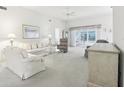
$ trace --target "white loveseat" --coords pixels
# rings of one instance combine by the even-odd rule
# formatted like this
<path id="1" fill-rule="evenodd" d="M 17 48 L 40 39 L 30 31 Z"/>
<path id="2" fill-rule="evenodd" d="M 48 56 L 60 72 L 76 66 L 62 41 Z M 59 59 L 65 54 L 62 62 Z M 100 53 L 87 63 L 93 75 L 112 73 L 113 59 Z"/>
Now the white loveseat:
<path id="1" fill-rule="evenodd" d="M 39 72 L 45 70 L 45 65 L 43 59 L 42 60 L 41 56 L 38 56 L 27 53 L 26 50 L 20 48 L 14 47 L 6 47 L 4 50 L 4 52 L 7 64 L 7 67 L 16 74 L 20 77 L 21 77 L 22 81 L 24 79 L 26 79 Z"/>

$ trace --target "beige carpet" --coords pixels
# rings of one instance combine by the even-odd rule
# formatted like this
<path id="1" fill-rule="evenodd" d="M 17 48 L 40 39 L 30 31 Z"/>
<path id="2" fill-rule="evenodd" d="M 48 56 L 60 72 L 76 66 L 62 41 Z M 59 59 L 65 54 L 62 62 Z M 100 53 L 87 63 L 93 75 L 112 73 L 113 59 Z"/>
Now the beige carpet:
<path id="1" fill-rule="evenodd" d="M 87 86 L 88 74 L 88 65 L 87 58 L 86 60 L 83 56 L 83 49 L 81 48 L 69 48 L 69 52 L 67 53 L 57 53 L 50 55 L 46 57 L 45 58 L 45 62 L 47 66 L 47 70 L 39 73 L 26 80 L 23 81 L 18 77 L 10 71 L 8 69 L 4 68 L 5 69 L 0 69 L 0 86 L 19 87 L 80 87 Z"/>

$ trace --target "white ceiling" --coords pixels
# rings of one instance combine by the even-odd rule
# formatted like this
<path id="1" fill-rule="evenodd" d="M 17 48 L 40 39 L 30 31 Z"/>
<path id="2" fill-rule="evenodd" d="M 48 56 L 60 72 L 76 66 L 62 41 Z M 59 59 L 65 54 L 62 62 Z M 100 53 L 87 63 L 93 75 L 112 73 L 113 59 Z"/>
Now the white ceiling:
<path id="1" fill-rule="evenodd" d="M 70 16 L 69 19 L 75 19 L 83 17 L 94 16 L 99 15 L 112 14 L 112 8 L 108 6 L 27 6 L 23 7 L 26 8 L 42 14 L 49 15 L 49 16 L 57 18 L 63 20 L 67 20 L 67 18 L 66 13 L 69 12 L 74 12 L 73 15 Z"/>

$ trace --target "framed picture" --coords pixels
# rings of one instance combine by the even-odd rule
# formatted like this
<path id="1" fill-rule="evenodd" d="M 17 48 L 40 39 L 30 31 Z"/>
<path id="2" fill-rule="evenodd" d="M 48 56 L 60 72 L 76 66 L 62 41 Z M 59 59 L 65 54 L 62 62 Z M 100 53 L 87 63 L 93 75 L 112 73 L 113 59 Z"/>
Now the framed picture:
<path id="1" fill-rule="evenodd" d="M 23 33 L 23 38 L 26 39 L 39 39 L 40 37 L 40 27 L 36 26 L 28 25 L 24 25 L 23 23 L 22 27 Z"/>

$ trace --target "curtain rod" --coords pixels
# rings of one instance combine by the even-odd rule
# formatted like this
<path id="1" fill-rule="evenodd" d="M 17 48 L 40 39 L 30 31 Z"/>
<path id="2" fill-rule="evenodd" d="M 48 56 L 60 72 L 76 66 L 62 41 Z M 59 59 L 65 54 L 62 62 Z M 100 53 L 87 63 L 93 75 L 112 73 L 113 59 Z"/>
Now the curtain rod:
<path id="1" fill-rule="evenodd" d="M 92 25 L 80 26 L 74 27 L 70 27 L 70 30 L 76 29 L 87 28 L 101 28 L 103 26 L 100 24 L 96 24 L 98 25 Z"/>

